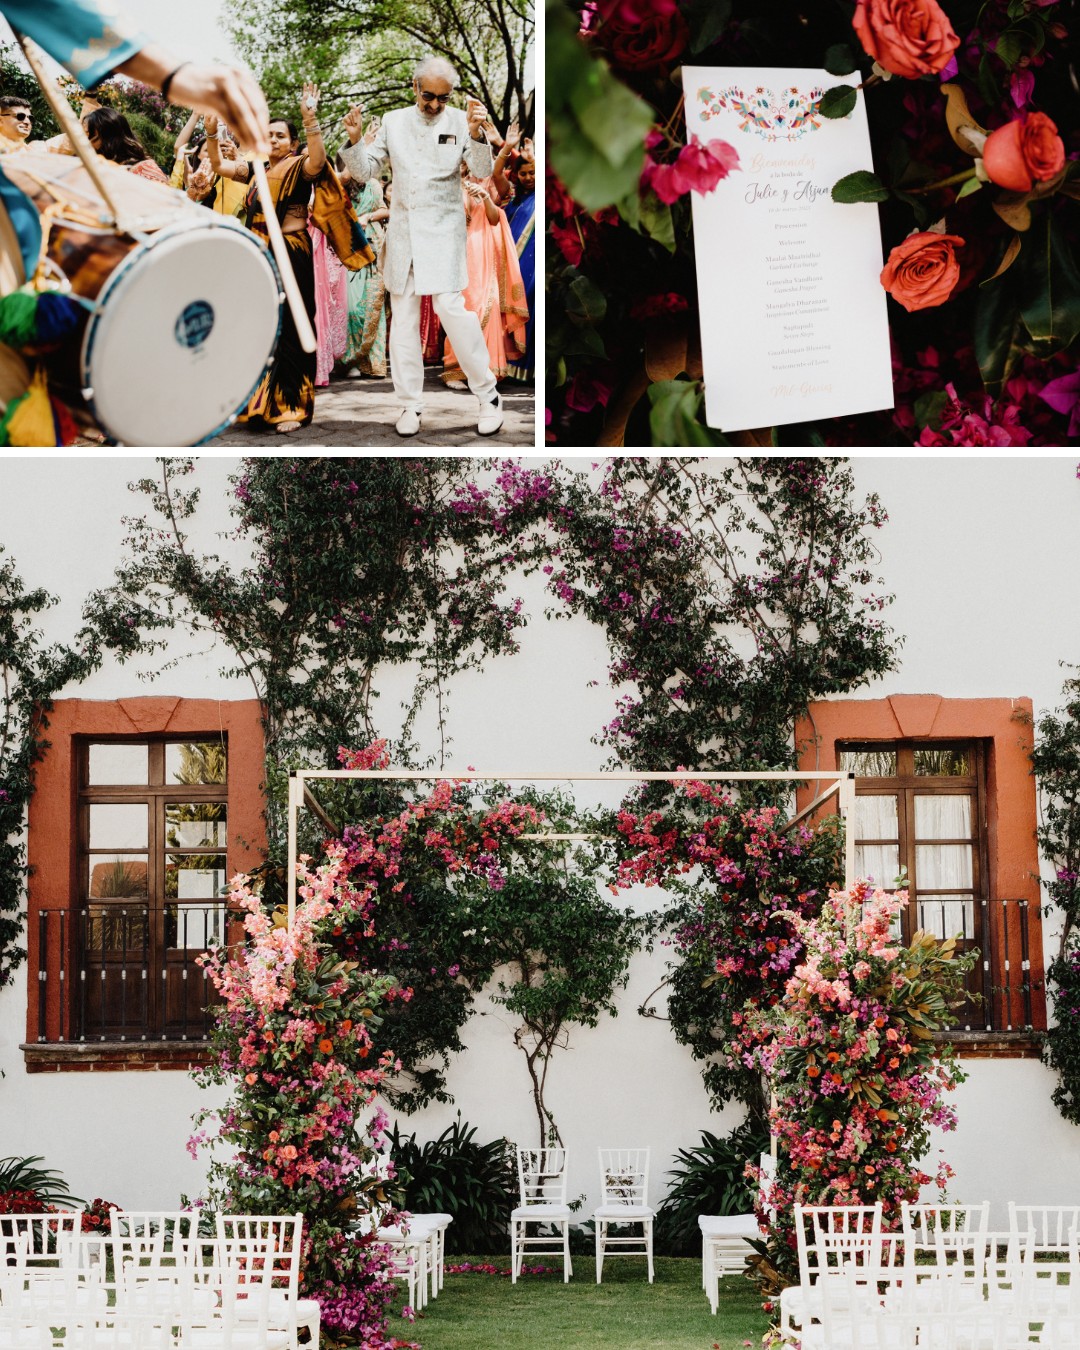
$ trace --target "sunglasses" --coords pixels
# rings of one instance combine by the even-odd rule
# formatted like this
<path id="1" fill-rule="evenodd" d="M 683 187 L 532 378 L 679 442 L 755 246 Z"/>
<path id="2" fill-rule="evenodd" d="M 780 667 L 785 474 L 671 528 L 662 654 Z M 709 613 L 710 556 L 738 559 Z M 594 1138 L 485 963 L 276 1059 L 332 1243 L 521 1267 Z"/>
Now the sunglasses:
<path id="1" fill-rule="evenodd" d="M 2 115 L 12 118 L 17 121 L 22 122 L 32 122 L 32 114 L 25 112 L 6 112 Z"/>
<path id="2" fill-rule="evenodd" d="M 420 98 L 426 103 L 436 102 L 442 105 L 448 104 L 451 94 L 436 94 L 426 90 L 420 90 Z"/>

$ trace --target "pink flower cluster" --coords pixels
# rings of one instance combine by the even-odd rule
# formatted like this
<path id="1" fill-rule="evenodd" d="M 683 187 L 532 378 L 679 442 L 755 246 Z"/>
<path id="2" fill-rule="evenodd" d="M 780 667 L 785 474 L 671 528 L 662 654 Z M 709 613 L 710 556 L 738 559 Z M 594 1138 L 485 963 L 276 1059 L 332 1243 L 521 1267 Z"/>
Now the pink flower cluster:
<path id="1" fill-rule="evenodd" d="M 690 141 L 670 164 L 659 163 L 648 155 L 641 178 L 642 190 L 651 189 L 662 202 L 670 205 L 693 190 L 703 195 L 710 192 L 739 165 L 738 152 L 727 142 L 716 138 L 703 143 L 697 135 L 692 135 Z"/>

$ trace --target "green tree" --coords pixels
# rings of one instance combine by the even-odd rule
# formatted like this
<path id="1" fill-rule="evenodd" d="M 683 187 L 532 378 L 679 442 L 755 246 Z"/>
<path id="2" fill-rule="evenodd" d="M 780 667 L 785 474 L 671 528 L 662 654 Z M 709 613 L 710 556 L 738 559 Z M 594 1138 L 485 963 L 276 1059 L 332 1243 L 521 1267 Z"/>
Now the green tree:
<path id="1" fill-rule="evenodd" d="M 536 25 L 530 0 L 306 0 L 289 0 L 255 14 L 239 0 L 225 0 L 233 37 L 244 58 L 255 68 L 273 105 L 293 107 L 304 79 L 315 79 L 323 90 L 325 115 L 340 116 L 353 102 L 362 101 L 369 113 L 381 113 L 411 101 L 412 69 L 421 57 L 431 54 L 444 57 L 458 68 L 462 91 L 483 100 L 501 130 L 515 117 L 525 127 L 531 126 L 531 94 L 525 83 L 526 60 Z"/>

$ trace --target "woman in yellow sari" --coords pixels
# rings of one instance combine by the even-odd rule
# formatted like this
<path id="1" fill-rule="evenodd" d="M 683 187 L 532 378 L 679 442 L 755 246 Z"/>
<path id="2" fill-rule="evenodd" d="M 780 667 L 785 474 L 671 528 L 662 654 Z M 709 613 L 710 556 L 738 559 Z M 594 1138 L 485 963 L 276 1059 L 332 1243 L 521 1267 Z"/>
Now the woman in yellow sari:
<path id="1" fill-rule="evenodd" d="M 314 84 L 305 83 L 300 104 L 307 145 L 301 150 L 296 126 L 285 119 L 271 119 L 269 135 L 270 147 L 267 180 L 295 276 L 313 327 L 317 316 L 312 238 L 307 229 L 310 208 L 313 224 L 324 232 L 341 261 L 352 271 L 368 265 L 375 259 L 349 202 L 326 156 L 316 112 L 320 93 Z M 318 353 L 303 350 L 288 306 L 283 309 L 281 334 L 273 362 L 238 420 L 273 427 L 281 434 L 290 433 L 313 421 Z M 250 169 L 246 161 L 225 162 L 220 155 L 216 119 L 206 118 L 207 142 L 211 170 L 225 177 L 248 181 Z M 247 227 L 266 240 L 269 231 L 253 184 L 247 195 Z"/>

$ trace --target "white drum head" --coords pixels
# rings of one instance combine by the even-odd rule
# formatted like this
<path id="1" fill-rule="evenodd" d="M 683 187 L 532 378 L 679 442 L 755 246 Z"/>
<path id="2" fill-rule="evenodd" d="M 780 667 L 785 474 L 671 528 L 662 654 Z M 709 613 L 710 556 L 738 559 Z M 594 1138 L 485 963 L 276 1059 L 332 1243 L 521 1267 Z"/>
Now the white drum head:
<path id="1" fill-rule="evenodd" d="M 240 410 L 258 383 L 276 344 L 280 315 L 279 283 L 267 254 L 254 237 L 233 221 L 211 217 L 168 228 L 134 251 L 112 277 L 99 298 L 100 312 L 91 319 L 83 341 L 81 378 L 95 418 L 107 435 L 129 446 L 175 447 L 198 444 L 222 428 Z"/>

